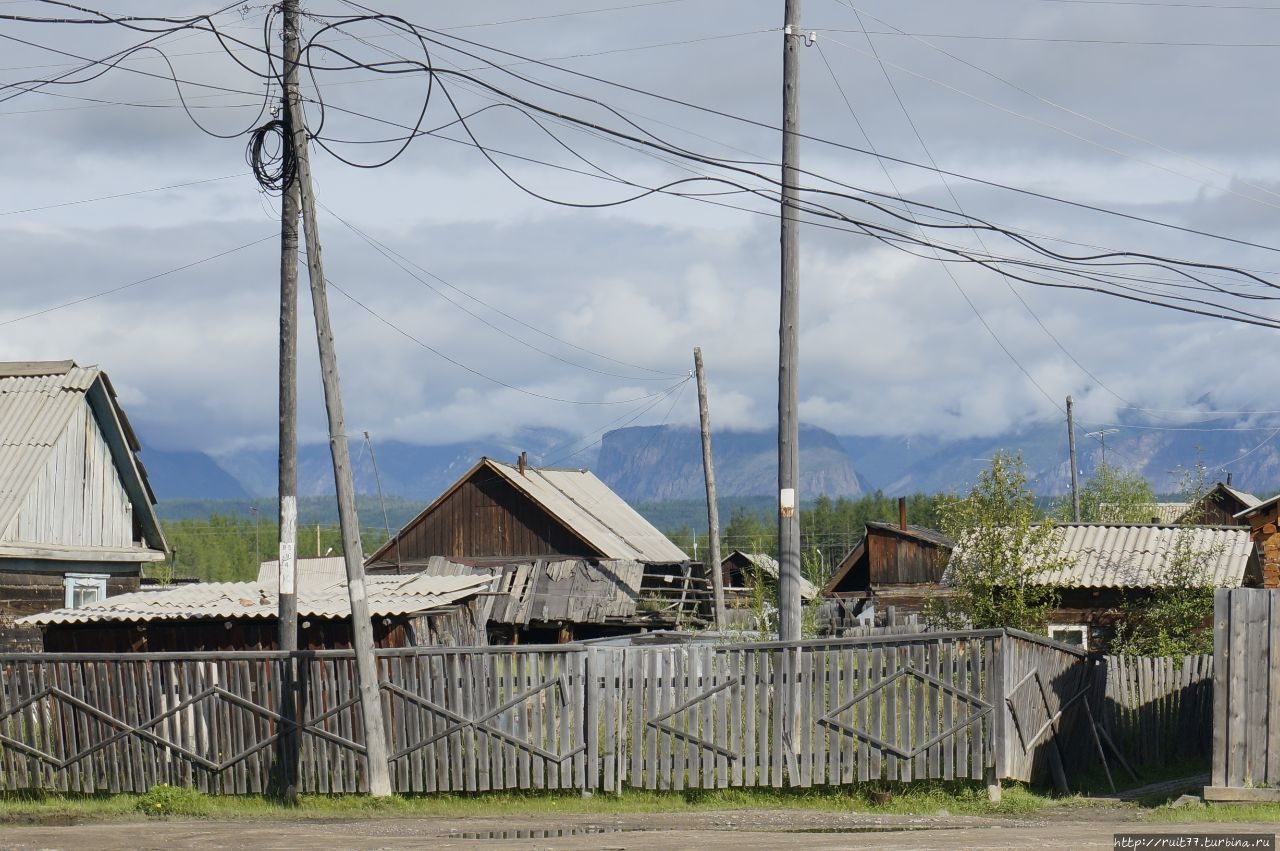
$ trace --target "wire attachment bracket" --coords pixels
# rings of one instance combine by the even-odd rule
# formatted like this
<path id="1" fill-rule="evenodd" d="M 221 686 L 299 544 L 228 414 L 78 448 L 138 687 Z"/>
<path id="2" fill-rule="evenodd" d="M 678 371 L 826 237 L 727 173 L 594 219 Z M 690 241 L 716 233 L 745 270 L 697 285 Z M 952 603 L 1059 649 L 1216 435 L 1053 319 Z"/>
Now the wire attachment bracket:
<path id="1" fill-rule="evenodd" d="M 816 31 L 812 30 L 806 32 L 799 29 L 790 24 L 784 25 L 784 35 L 798 37 L 803 39 L 806 47 L 812 47 L 816 42 L 818 37 Z"/>

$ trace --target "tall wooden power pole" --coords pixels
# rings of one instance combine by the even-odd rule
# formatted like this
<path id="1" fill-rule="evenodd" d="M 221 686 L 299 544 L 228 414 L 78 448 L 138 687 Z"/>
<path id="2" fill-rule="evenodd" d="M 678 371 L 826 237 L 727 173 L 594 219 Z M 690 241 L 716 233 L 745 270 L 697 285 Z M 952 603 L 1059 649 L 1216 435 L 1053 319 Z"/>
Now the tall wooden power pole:
<path id="1" fill-rule="evenodd" d="M 289 116 L 306 243 L 309 281 L 314 313 L 326 407 L 351 610 L 351 629 L 366 750 L 369 790 L 371 795 L 384 797 L 392 794 L 379 684 L 366 590 L 362 551 L 334 340 L 329 315 L 304 116 L 295 86 L 289 98 Z M 285 8 L 294 10 L 296 23 L 296 3 L 285 3 Z"/>
<path id="2" fill-rule="evenodd" d="M 725 629 L 725 605 L 721 559 L 718 509 L 712 452 L 709 407 L 701 348 L 694 347 L 695 371 L 698 395 L 701 437 L 707 504 L 709 539 L 708 561 L 712 583 L 714 611 L 714 623 L 717 629 Z"/>
<path id="3" fill-rule="evenodd" d="M 785 642 L 801 639 L 799 485 L 798 405 L 799 269 L 798 221 L 799 96 L 800 0 L 785 0 L 783 83 L 781 249 L 781 283 L 779 349 L 778 440 L 779 470 L 779 638 Z"/>
<path id="4" fill-rule="evenodd" d="M 1081 522 L 1081 510 L 1080 506 L 1078 472 L 1073 416 L 1073 400 L 1069 394 L 1066 398 L 1066 413 L 1068 433 L 1071 490 L 1072 498 L 1073 520 L 1077 523 Z"/>
<path id="5" fill-rule="evenodd" d="M 281 200 L 281 264 L 280 268 L 278 506 L 279 530 L 278 568 L 278 648 L 292 654 L 297 648 L 296 548 L 297 536 L 297 292 L 300 200 L 296 174 L 285 166 Z M 299 738 L 296 726 L 297 715 L 295 659 L 291 657 L 283 661 L 281 712 L 283 722 L 280 739 L 281 795 L 289 802 L 297 801 L 297 777 Z M 299 100 L 297 69 L 299 50 L 297 0 L 285 0 L 282 4 L 284 73 L 283 112 L 286 145 L 294 146 L 291 116 Z M 282 156 L 286 164 L 292 157 Z"/>

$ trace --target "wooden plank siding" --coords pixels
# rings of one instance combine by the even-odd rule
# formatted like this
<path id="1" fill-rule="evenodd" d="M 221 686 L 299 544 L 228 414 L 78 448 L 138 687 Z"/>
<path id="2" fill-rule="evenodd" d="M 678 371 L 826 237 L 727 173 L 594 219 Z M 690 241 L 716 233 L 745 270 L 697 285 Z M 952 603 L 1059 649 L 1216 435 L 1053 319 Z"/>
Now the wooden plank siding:
<path id="1" fill-rule="evenodd" d="M 433 556 L 453 558 L 501 558 L 555 556 L 593 557 L 599 554 L 534 502 L 520 494 L 506 482 L 481 467 L 430 510 L 399 533 L 399 557 L 403 562 L 424 561 Z"/>
<path id="2" fill-rule="evenodd" d="M 39 543 L 89 547 L 130 548 L 137 538 L 131 504 L 115 465 L 112 454 L 87 405 L 81 405 L 76 408 L 17 513 L 0 536 L 0 541 L 14 543 Z"/>
<path id="3" fill-rule="evenodd" d="M 1214 614 L 1212 788 L 1220 790 L 1280 785 L 1280 589 L 1236 589 L 1216 590 Z"/>
<path id="4" fill-rule="evenodd" d="M 474 792 L 505 789 L 670 789 L 839 785 L 873 780 L 980 779 L 1003 764 L 1003 776 L 1025 780 L 1053 734 L 1024 748 L 1002 732 L 1044 720 L 1022 715 L 1022 696 L 1005 693 L 1029 672 L 1048 684 L 1047 712 L 1060 709 L 1087 668 L 1080 654 L 1031 636 L 996 630 L 961 633 L 920 633 L 792 643 L 412 648 L 377 652 L 394 787 L 401 793 Z M 109 655 L 50 654 L 0 657 L 0 790 L 139 791 L 162 782 L 218 793 L 257 794 L 276 785 L 275 739 L 285 655 L 275 652 Z M 366 772 L 350 651 L 299 653 L 301 789 L 321 794 L 365 791 Z M 1059 739 L 1075 735 L 1065 713 L 1054 728 Z"/>

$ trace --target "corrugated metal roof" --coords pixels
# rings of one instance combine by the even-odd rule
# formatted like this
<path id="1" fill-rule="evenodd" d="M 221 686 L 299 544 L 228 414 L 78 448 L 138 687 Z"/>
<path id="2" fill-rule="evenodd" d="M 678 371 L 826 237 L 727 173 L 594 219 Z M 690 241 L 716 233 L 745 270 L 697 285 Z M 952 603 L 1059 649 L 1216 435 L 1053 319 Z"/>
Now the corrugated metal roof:
<path id="1" fill-rule="evenodd" d="M 1093 588 L 1154 587 L 1163 584 L 1173 564 L 1174 554 L 1182 550 L 1203 560 L 1202 569 L 1215 587 L 1237 587 L 1243 582 L 1254 547 L 1248 530 L 1242 527 L 1146 525 L 1061 524 L 1054 527 L 1055 549 L 1047 555 L 1051 560 L 1066 559 L 1070 564 L 1061 568 L 1035 574 L 1033 581 L 1044 585 Z M 953 554 L 953 559 L 964 558 L 964 547 L 961 543 Z"/>
<path id="2" fill-rule="evenodd" d="M 0 530 L 4 529 L 20 509 L 29 489 L 38 476 L 55 444 L 78 406 L 84 404 L 85 393 L 99 375 L 97 368 L 80 368 L 69 362 L 48 362 L 42 371 L 40 364 L 22 363 L 0 363 Z"/>
<path id="3" fill-rule="evenodd" d="M 116 622 L 141 622 L 203 618 L 275 618 L 279 611 L 274 585 L 267 587 L 258 582 L 233 582 L 229 583 L 198 583 L 114 596 L 76 609 L 62 609 L 21 618 L 18 624 L 35 625 Z M 404 615 L 426 611 L 464 599 L 486 589 L 492 582 L 492 574 L 482 573 L 466 576 L 432 576 L 421 574 L 402 576 L 369 576 L 365 579 L 370 616 Z M 299 616 L 329 618 L 349 617 L 350 607 L 347 585 L 344 580 L 321 587 L 299 588 L 297 607 Z"/>
<path id="4" fill-rule="evenodd" d="M 346 580 L 346 563 L 343 555 L 313 558 L 300 558 L 295 560 L 295 571 L 297 587 L 324 587 Z M 278 578 L 279 564 L 278 560 L 261 562 L 257 580 L 259 584 L 271 589 L 278 588 Z"/>
<path id="5" fill-rule="evenodd" d="M 88 395 L 99 381 L 107 388 L 107 377 L 98 367 L 80 367 L 70 360 L 37 362 L 0 362 L 0 530 L 6 528 L 20 510 L 25 499 L 78 406 L 88 404 Z M 135 497 L 134 510 L 153 549 L 167 549 L 149 499 L 150 493 L 142 463 L 132 456 L 117 467 L 137 471 L 139 497 L 144 494 L 149 498 L 140 503 Z M 123 415 L 111 392 L 104 390 L 117 424 L 98 422 L 108 437 L 111 429 L 127 429 Z M 131 472 L 124 482 L 128 491 L 133 480 Z M 125 434 L 125 447 L 131 446 L 129 434 Z"/>
<path id="6" fill-rule="evenodd" d="M 686 554 L 587 469 L 525 468 L 523 475 L 517 466 L 486 459 L 488 466 L 535 501 L 598 551 L 603 558 L 651 563 L 680 563 L 690 559 Z"/>

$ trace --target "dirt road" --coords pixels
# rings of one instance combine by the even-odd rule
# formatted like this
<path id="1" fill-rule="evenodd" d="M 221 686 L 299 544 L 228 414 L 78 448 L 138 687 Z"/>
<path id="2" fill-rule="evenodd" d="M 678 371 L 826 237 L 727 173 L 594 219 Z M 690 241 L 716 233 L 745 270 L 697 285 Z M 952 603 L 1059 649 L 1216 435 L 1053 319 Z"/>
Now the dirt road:
<path id="1" fill-rule="evenodd" d="M 295 849 L 313 851 L 404 849 L 504 849 L 642 851 L 742 849 L 804 849 L 810 851 L 857 848 L 898 849 L 1110 849 L 1114 832 L 1204 833 L 1276 833 L 1276 824 L 1200 824 L 1147 826 L 1132 810 L 1076 809 L 1024 817 L 883 816 L 784 810 L 723 811 L 670 814 L 639 814 L 604 818 L 580 816 L 532 816 L 454 819 L 389 818 L 336 821 L 143 821 L 68 825 L 0 824 L 0 849 L 19 851 L 66 849 L 73 851 L 113 851 L 117 849 Z"/>

